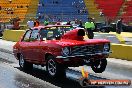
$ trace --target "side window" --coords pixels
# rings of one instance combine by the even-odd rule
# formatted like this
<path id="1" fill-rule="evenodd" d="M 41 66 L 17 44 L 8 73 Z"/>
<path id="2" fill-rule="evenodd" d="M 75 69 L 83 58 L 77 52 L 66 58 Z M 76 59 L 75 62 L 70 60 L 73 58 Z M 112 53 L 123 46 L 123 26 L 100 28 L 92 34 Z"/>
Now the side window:
<path id="1" fill-rule="evenodd" d="M 49 31 L 47 34 L 47 40 L 50 40 L 54 38 L 54 32 L 53 31 Z"/>
<path id="2" fill-rule="evenodd" d="M 28 30 L 25 35 L 23 39 L 23 41 L 28 42 L 29 42 L 30 34 L 31 34 L 31 30 Z"/>
<path id="3" fill-rule="evenodd" d="M 48 30 L 42 28 L 41 30 L 40 28 L 40 39 L 41 39 L 45 38 L 46 40 L 47 36 Z"/>
<path id="4" fill-rule="evenodd" d="M 38 29 L 34 29 L 31 34 L 30 41 L 35 41 L 39 39 L 39 32 L 38 34 L 39 30 Z"/>

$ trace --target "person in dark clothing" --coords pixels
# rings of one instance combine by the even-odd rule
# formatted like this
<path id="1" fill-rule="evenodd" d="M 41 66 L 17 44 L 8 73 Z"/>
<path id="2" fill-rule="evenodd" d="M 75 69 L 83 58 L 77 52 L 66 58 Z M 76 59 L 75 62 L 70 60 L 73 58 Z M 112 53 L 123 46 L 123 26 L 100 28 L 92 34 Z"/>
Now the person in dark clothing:
<path id="1" fill-rule="evenodd" d="M 58 20 L 55 25 L 61 25 L 61 19 L 58 19 Z"/>
<path id="2" fill-rule="evenodd" d="M 97 27 L 96 23 L 95 18 L 91 18 L 91 19 L 94 24 L 95 28 L 92 30 L 96 30 L 97 28 Z"/>
<path id="3" fill-rule="evenodd" d="M 71 21 L 68 21 L 66 25 L 71 25 Z"/>
<path id="4" fill-rule="evenodd" d="M 79 27 L 83 28 L 83 24 L 81 20 L 79 22 Z"/>
<path id="5" fill-rule="evenodd" d="M 116 33 L 121 34 L 122 28 L 122 22 L 123 18 L 120 18 L 117 22 L 116 29 Z"/>
<path id="6" fill-rule="evenodd" d="M 34 27 L 38 27 L 40 24 L 40 23 L 38 19 L 37 18 L 34 22 Z"/>

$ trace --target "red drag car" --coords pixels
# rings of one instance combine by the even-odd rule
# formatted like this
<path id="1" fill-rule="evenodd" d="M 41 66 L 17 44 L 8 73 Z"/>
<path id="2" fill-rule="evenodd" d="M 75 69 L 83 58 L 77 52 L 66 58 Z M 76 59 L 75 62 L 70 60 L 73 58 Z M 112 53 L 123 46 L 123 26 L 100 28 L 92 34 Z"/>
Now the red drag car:
<path id="1" fill-rule="evenodd" d="M 110 41 L 103 39 L 92 39 L 84 40 L 85 33 L 84 29 L 76 29 L 66 28 L 70 26 L 56 25 L 52 26 L 43 26 L 35 27 L 32 29 L 27 30 L 21 40 L 14 45 L 13 50 L 15 57 L 19 60 L 19 64 L 22 69 L 28 69 L 28 70 L 33 68 L 33 64 L 42 65 L 42 66 L 46 65 L 46 70 L 50 76 L 55 77 L 55 76 L 64 75 L 65 73 L 65 69 L 68 67 L 73 67 L 85 65 L 90 65 L 94 72 L 98 73 L 102 73 L 105 69 L 107 64 L 107 60 L 106 59 L 108 56 L 110 52 Z"/>

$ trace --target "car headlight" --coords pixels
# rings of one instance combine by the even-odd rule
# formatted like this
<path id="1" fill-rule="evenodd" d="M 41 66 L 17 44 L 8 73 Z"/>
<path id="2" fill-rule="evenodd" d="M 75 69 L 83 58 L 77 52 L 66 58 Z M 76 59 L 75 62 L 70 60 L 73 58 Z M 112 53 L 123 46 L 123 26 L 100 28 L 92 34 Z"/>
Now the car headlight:
<path id="1" fill-rule="evenodd" d="M 68 56 L 70 53 L 70 48 L 68 47 L 64 47 L 62 50 L 62 55 L 64 56 Z"/>
<path id="2" fill-rule="evenodd" d="M 110 49 L 110 45 L 108 44 L 104 44 L 104 51 L 109 51 Z"/>

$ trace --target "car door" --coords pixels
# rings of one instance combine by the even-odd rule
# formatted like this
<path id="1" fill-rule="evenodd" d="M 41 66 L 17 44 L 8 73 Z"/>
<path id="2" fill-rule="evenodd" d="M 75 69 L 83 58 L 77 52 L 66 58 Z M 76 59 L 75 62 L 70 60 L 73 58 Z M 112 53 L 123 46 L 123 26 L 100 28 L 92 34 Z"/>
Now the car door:
<path id="1" fill-rule="evenodd" d="M 39 32 L 41 42 L 40 40 L 40 54 L 39 58 L 41 59 L 42 64 L 46 63 L 44 58 L 45 54 L 48 49 L 48 45 L 47 47 L 48 43 L 48 40 L 47 42 L 48 36 L 48 34 L 49 30 L 42 28 L 41 28 Z"/>
<path id="2" fill-rule="evenodd" d="M 30 59 L 29 55 L 27 54 L 29 54 L 29 50 L 30 38 L 32 30 L 27 30 L 25 34 L 24 35 L 23 39 L 21 41 L 20 45 L 21 49 L 20 47 L 20 53 L 22 53 L 24 55 L 25 59 Z"/>
<path id="3" fill-rule="evenodd" d="M 37 63 L 41 61 L 40 56 L 40 44 L 39 31 L 38 29 L 33 29 L 33 30 L 30 37 L 30 41 L 28 47 L 29 50 L 27 51 L 29 51 L 28 54 L 31 59 L 31 61 L 32 61 L 36 63 Z"/>

